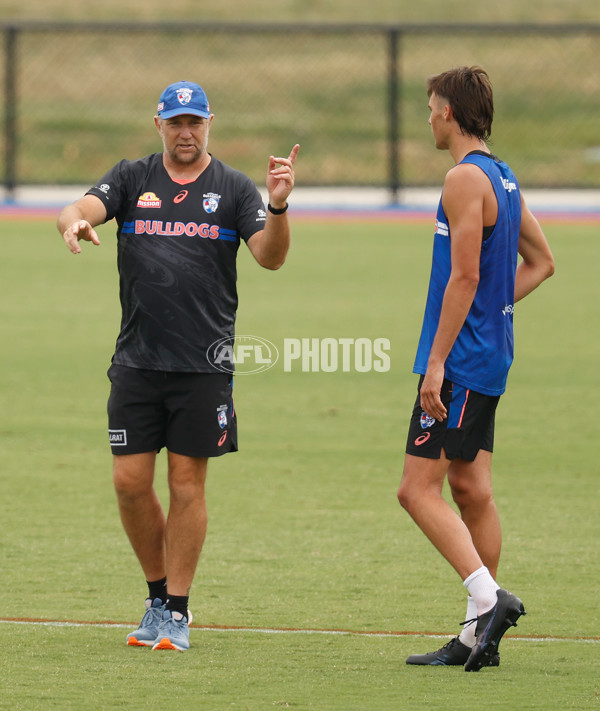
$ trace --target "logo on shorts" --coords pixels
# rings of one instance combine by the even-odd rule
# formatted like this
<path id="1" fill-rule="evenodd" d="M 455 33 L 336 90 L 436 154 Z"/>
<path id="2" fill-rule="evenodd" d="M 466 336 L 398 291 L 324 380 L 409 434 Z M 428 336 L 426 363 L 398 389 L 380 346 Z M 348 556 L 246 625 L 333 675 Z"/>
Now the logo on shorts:
<path id="1" fill-rule="evenodd" d="M 414 442 L 415 446 L 420 446 L 424 444 L 429 440 L 431 436 L 431 432 L 427 432 L 417 437 Z"/>
<path id="2" fill-rule="evenodd" d="M 111 446 L 127 446 L 127 433 L 125 429 L 115 430 L 109 428 L 109 441 Z"/>
<path id="3" fill-rule="evenodd" d="M 228 408 L 228 404 L 222 404 L 217 409 L 217 417 L 219 426 L 221 429 L 225 429 L 228 423 L 227 416 L 226 412 Z"/>
<path id="4" fill-rule="evenodd" d="M 436 420 L 432 417 L 428 415 L 425 411 L 423 411 L 420 418 L 420 424 L 422 429 L 426 429 L 431 427 L 435 424 Z"/>

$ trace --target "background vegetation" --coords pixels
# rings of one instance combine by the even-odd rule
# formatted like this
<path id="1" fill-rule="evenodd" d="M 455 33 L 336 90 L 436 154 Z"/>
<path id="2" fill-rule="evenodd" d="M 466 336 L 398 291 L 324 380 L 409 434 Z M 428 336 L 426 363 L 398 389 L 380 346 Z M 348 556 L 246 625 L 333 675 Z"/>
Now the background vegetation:
<path id="1" fill-rule="evenodd" d="M 28 184 L 91 184 L 122 158 L 137 158 L 160 148 L 151 120 L 162 88 L 178 78 L 197 79 L 207 91 L 215 117 L 211 138 L 212 153 L 262 182 L 266 157 L 288 151 L 296 140 L 303 146 L 298 172 L 299 185 L 390 185 L 389 36 L 378 23 L 428 23 L 438 29 L 407 29 L 398 42 L 399 116 L 394 122 L 401 139 L 395 156 L 400 164 L 400 181 L 407 185 L 438 185 L 447 167 L 446 157 L 432 150 L 424 85 L 427 76 L 458 64 L 480 64 L 489 69 L 497 103 L 492 148 L 513 167 L 526 187 L 600 187 L 600 142 L 596 125 L 600 107 L 599 27 L 600 11 L 595 2 L 471 3 L 346 2 L 210 3 L 177 0 L 173 3 L 58 3 L 5 5 L 6 18 L 92 22 L 91 26 L 32 26 L 18 34 L 13 68 L 17 91 L 17 181 Z M 158 24 L 100 29 L 98 20 Z M 544 34 L 524 30 L 523 22 L 551 24 Z M 215 29 L 217 20 L 239 23 L 236 30 Z M 581 22 L 578 30 L 557 30 L 558 22 Z M 455 24 L 485 22 L 487 28 L 474 31 Z M 333 30 L 334 23 L 353 23 L 343 33 Z M 0 74 L 6 76 L 6 54 L 1 54 Z M 508 31 L 501 28 L 508 21 L 518 24 Z M 292 23 L 292 29 L 283 29 L 277 23 Z M 440 23 L 455 23 L 440 30 Z"/>
<path id="2" fill-rule="evenodd" d="M 94 21 L 99 20 L 173 21 L 178 20 L 211 21 L 257 21 L 372 22 L 587 22 L 600 20 L 600 8 L 594 0 L 534 0 L 524 3 L 519 0 L 509 0 L 499 3 L 488 0 L 463 0 L 459 3 L 440 0 L 423 0 L 417 3 L 407 0 L 376 0 L 366 3 L 360 0 L 254 0 L 250 3 L 243 0 L 221 0 L 217 2 L 202 0 L 173 0 L 167 4 L 156 0 L 106 0 L 101 3 L 83 4 L 77 0 L 34 0 L 24 3 L 13 0 L 3 0 L 2 17 L 10 18 Z"/>

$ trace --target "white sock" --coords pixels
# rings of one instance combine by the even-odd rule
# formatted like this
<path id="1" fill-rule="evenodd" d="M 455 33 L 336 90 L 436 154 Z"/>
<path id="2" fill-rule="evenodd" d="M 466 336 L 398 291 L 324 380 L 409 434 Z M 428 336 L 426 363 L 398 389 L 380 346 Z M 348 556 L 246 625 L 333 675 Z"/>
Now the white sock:
<path id="1" fill-rule="evenodd" d="M 465 621 L 472 621 L 465 625 L 464 625 L 459 636 L 459 641 L 466 646 L 470 648 L 474 646 L 476 641 L 475 632 L 476 628 L 477 608 L 475 600 L 470 596 L 467 597 L 467 608 L 465 617 Z"/>
<path id="2" fill-rule="evenodd" d="M 481 615 L 490 610 L 496 604 L 497 600 L 496 591 L 500 588 L 484 565 L 467 577 L 464 583 L 471 597 L 475 600 L 477 607 L 477 614 Z"/>

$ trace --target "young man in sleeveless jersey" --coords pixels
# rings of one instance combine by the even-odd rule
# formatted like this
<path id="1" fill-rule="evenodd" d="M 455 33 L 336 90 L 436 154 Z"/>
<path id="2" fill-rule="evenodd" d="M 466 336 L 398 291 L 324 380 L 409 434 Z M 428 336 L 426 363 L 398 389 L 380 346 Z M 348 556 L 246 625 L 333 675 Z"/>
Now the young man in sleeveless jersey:
<path id="1" fill-rule="evenodd" d="M 433 544 L 459 574 L 468 592 L 466 621 L 460 635 L 435 652 L 409 656 L 406 663 L 422 665 L 463 665 L 467 672 L 499 664 L 498 646 L 503 634 L 525 611 L 521 600 L 496 583 L 501 544 L 500 523 L 492 491 L 491 472 L 495 409 L 505 386 L 513 355 L 513 306 L 554 272 L 553 257 L 540 225 L 525 204 L 513 171 L 487 148 L 493 116 L 493 94 L 487 73 L 479 67 L 458 67 L 428 79 L 430 122 L 436 148 L 449 151 L 456 165 L 447 173 L 437 214 L 431 274 L 423 324 L 413 372 L 420 375 L 417 398 L 410 423 L 403 474 L 398 494 L 399 501 Z M 446 476 L 459 516 L 441 495 Z"/>
<path id="2" fill-rule="evenodd" d="M 164 150 L 136 161 L 120 161 L 80 199 L 62 210 L 57 226 L 72 254 L 81 253 L 80 240 L 100 244 L 94 227 L 115 217 L 117 223 L 118 261 L 122 314 L 121 327 L 109 373 L 111 389 L 108 405 L 110 443 L 113 455 L 113 475 L 121 520 L 149 586 L 146 610 L 138 630 L 127 635 L 128 645 L 185 651 L 189 646 L 189 593 L 205 537 L 207 522 L 205 491 L 208 458 L 237 450 L 237 425 L 232 396 L 232 377 L 211 360 L 209 347 L 216 342 L 233 338 L 237 304 L 236 255 L 243 240 L 258 263 L 268 269 L 278 269 L 285 260 L 291 239 L 286 203 L 294 184 L 294 163 L 300 146 L 295 145 L 288 157 L 269 157 L 266 184 L 270 199 L 267 209 L 252 180 L 213 157 L 207 150 L 209 129 L 213 119 L 205 92 L 194 82 L 181 81 L 167 87 L 161 95 L 154 120 Z M 166 516 L 153 486 L 157 451 L 167 449 L 170 501 Z"/>

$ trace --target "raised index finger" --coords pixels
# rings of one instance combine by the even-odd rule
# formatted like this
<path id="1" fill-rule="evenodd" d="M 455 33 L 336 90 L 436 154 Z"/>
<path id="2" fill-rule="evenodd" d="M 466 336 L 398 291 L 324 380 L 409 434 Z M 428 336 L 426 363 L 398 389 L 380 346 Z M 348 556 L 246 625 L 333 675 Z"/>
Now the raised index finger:
<path id="1" fill-rule="evenodd" d="M 296 144 L 293 148 L 288 158 L 292 164 L 293 165 L 295 161 L 300 148 L 299 144 Z"/>

